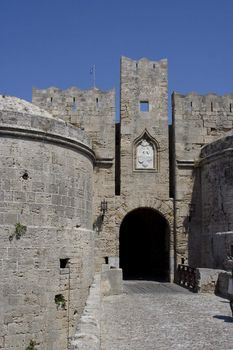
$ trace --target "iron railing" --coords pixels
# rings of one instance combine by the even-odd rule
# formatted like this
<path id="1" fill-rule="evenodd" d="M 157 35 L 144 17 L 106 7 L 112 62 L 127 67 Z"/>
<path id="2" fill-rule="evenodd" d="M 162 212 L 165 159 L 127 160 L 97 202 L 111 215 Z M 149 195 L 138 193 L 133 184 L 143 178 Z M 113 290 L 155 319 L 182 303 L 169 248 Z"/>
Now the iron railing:
<path id="1" fill-rule="evenodd" d="M 181 286 L 190 290 L 190 291 L 197 292 L 198 292 L 198 288 L 199 274 L 197 269 L 189 266 L 187 265 L 183 265 L 179 264 L 177 270 L 176 282 Z"/>

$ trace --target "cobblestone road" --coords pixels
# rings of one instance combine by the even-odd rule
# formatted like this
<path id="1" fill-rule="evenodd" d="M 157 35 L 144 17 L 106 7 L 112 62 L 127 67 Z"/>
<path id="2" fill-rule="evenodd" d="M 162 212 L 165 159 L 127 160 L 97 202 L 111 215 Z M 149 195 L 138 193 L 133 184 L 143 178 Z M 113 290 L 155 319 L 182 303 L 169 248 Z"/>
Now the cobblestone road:
<path id="1" fill-rule="evenodd" d="M 173 284 L 154 282 L 131 281 L 124 284 L 124 294 L 116 296 L 103 297 L 103 310 L 101 326 L 102 330 L 101 339 L 101 350 L 178 350 L 182 349 L 203 350 L 233 350 L 233 320 L 230 316 L 231 314 L 228 301 L 210 294 L 193 294 Z"/>

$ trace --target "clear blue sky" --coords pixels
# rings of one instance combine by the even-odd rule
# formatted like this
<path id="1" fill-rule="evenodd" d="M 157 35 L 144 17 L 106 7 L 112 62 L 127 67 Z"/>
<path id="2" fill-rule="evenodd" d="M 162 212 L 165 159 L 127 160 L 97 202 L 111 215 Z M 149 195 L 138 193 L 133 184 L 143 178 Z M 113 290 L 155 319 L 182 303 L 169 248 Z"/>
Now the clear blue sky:
<path id="1" fill-rule="evenodd" d="M 137 59 L 144 57 L 155 60 L 168 57 L 169 67 L 169 95 L 174 90 L 181 93 L 196 91 L 200 93 L 215 92 L 219 94 L 233 92 L 233 0 L 47 0 L 7 0 L 1 1 L 0 14 L 0 31 L 1 35 L 0 48 L 0 93 L 18 96 L 30 101 L 32 85 L 39 88 L 46 88 L 50 86 L 56 86 L 63 89 L 73 85 L 85 89 L 91 87 L 90 67 L 96 64 L 96 85 L 101 89 L 106 90 L 116 87 L 119 94 L 119 62 L 122 55 Z"/>

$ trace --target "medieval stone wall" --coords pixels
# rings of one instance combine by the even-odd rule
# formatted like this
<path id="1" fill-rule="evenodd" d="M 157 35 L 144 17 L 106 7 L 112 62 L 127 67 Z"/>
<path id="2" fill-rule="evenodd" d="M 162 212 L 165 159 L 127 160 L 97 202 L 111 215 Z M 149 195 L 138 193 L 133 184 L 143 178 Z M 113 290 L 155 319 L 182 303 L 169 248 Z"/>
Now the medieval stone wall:
<path id="1" fill-rule="evenodd" d="M 92 141 L 92 146 L 97 158 L 112 159 L 115 157 L 115 148 L 114 144 L 115 132 L 115 90 L 104 92 L 96 88 L 88 90 L 81 90 L 75 87 L 70 88 L 66 90 L 62 90 L 52 87 L 47 89 L 39 89 L 33 88 L 32 97 L 32 103 L 44 109 L 53 115 L 79 128 L 83 129 Z"/>
<path id="2" fill-rule="evenodd" d="M 185 95 L 174 93 L 172 98 L 173 108 L 173 132 L 174 138 L 173 157 L 176 170 L 175 187 L 176 220 L 177 252 L 178 262 L 185 261 L 189 261 L 190 264 L 195 265 L 200 263 L 200 258 L 199 254 L 201 247 L 199 238 L 202 225 L 200 208 L 201 208 L 200 184 L 201 178 L 200 170 L 194 166 L 198 164 L 200 151 L 203 146 L 213 141 L 222 136 L 227 132 L 232 129 L 233 113 L 233 95 L 218 96 L 214 94 L 209 94 L 205 96 L 199 95 L 192 93 Z"/>
<path id="3" fill-rule="evenodd" d="M 13 350 L 26 348 L 31 341 L 35 342 L 38 350 L 66 350 L 84 306 L 94 269 L 99 270 L 102 263 L 118 266 L 120 226 L 128 214 L 139 208 L 156 212 L 156 220 L 148 223 L 153 226 L 150 231 L 156 246 L 156 225 L 161 218 L 166 221 L 166 230 L 161 229 L 165 244 L 162 254 L 171 278 L 178 262 L 200 267 L 226 267 L 233 252 L 232 183 L 232 160 L 233 94 L 222 96 L 211 94 L 203 96 L 192 93 L 187 95 L 173 94 L 173 121 L 169 141 L 167 103 L 167 60 L 151 61 L 143 59 L 136 61 L 122 56 L 121 63 L 121 123 L 115 127 L 115 91 L 104 92 L 95 88 L 84 91 L 74 88 L 62 90 L 53 87 L 46 89 L 33 89 L 33 105 L 21 100 L 4 96 L 0 97 L 0 298 L 1 311 L 0 324 L 0 349 Z M 101 203 L 104 199 L 107 203 L 107 212 L 101 212 Z M 219 249 L 228 260 L 221 265 Z M 139 239 L 147 239 L 143 229 Z M 142 260 L 140 244 L 137 258 Z M 132 250 L 135 245 L 132 237 Z"/>
<path id="4" fill-rule="evenodd" d="M 24 101 L 14 98 L 0 96 L 0 177 L 1 181 L 0 200 L 0 303 L 1 307 L 0 328 L 0 348 L 6 350 L 26 349 L 32 340 L 40 350 L 66 350 L 69 337 L 73 335 L 75 326 L 84 306 L 93 275 L 94 267 L 94 234 L 92 230 L 93 168 L 94 156 L 90 142 L 83 132 L 68 125 L 63 121 L 52 117 L 46 112 Z"/>
<path id="5" fill-rule="evenodd" d="M 214 268 L 229 268 L 232 264 L 232 256 L 231 245 L 233 245 L 233 218 L 232 207 L 233 181 L 232 177 L 233 173 L 233 168 L 232 164 L 233 156 L 233 136 L 229 135 L 203 147 L 200 156 L 201 188 L 202 216 L 202 232 L 200 232 L 199 238 L 202 242 L 201 249 L 201 261 L 202 265 Z"/>
<path id="6" fill-rule="evenodd" d="M 105 263 L 105 258 L 116 255 L 115 228 L 115 161 L 115 90 L 104 92 L 96 88 L 83 91 L 74 87 L 66 90 L 51 87 L 47 89 L 33 89 L 33 103 L 47 110 L 55 117 L 59 117 L 77 127 L 82 128 L 92 141 L 92 146 L 96 156 L 94 175 L 93 224 L 96 233 L 96 252 L 95 256 L 96 262 L 96 269 L 99 270 L 102 263 Z M 108 210 L 103 220 L 102 214 L 100 209 L 102 200 L 108 201 Z"/>

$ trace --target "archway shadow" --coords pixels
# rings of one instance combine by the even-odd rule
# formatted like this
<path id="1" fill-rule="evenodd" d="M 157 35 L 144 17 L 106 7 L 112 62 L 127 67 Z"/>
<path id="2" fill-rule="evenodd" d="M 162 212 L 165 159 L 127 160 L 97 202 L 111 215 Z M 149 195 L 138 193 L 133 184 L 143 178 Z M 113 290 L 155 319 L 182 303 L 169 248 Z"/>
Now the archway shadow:
<path id="1" fill-rule="evenodd" d="M 123 271 L 123 280 L 137 280 L 158 281 L 165 282 L 169 281 L 169 226 L 166 219 L 157 211 L 152 208 L 143 207 L 134 210 L 127 214 L 123 220 L 120 229 L 120 266 Z"/>
<path id="2" fill-rule="evenodd" d="M 126 274 L 123 277 L 124 280 L 127 281 L 137 281 L 154 282 L 158 282 L 163 283 L 168 282 L 168 279 L 166 275 L 166 277 L 152 276 L 144 276 L 138 277 L 134 275 L 132 276 L 130 276 Z"/>

